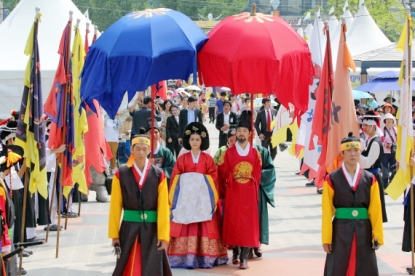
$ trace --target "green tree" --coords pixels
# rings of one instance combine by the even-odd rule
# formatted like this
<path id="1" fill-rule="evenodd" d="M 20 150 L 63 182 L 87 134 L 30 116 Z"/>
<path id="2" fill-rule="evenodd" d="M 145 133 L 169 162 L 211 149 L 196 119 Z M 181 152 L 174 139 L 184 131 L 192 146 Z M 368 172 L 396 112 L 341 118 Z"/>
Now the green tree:
<path id="1" fill-rule="evenodd" d="M 376 23 L 379 27 L 384 33 L 391 41 L 398 41 L 403 26 L 405 15 L 405 10 L 400 0 L 365 0 L 365 4 L 369 12 Z M 333 5 L 335 9 L 335 15 L 339 18 L 343 14 L 344 0 L 329 0 L 326 12 L 328 12 Z M 356 15 L 359 9 L 359 0 L 349 0 L 349 9 L 352 14 Z M 361 42 L 364 43 L 369 43 L 367 42 Z"/>

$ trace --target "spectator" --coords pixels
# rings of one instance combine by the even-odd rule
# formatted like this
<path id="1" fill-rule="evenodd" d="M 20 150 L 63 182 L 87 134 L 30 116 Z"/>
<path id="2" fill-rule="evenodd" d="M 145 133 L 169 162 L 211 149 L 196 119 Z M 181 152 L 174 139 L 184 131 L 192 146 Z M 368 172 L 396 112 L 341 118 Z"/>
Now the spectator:
<path id="1" fill-rule="evenodd" d="M 146 96 L 143 100 L 143 105 L 140 109 L 136 110 L 135 109 L 136 104 L 132 105 L 129 109 L 130 114 L 133 118 L 133 120 L 131 132 L 131 139 L 134 135 L 138 135 L 140 133 L 140 129 L 142 128 L 146 129 L 147 127 L 147 122 L 151 117 L 151 106 L 153 103 L 152 97 Z M 155 113 L 154 115 L 155 121 L 160 122 L 162 121 L 162 117 L 160 116 L 160 112 L 155 108 Z"/>

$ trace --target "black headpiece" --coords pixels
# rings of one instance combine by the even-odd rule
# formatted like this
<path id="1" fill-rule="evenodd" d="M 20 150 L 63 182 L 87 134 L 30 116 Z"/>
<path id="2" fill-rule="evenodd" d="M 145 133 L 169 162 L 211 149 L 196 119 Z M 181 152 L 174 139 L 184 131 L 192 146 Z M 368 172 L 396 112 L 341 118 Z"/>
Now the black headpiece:
<path id="1" fill-rule="evenodd" d="M 183 137 L 183 147 L 188 150 L 192 150 L 189 142 L 191 134 L 199 134 L 201 137 L 202 141 L 200 149 L 203 151 L 208 149 L 210 145 L 208 132 L 205 126 L 202 124 L 198 122 L 195 122 L 188 124 L 185 130 Z"/>
<path id="2" fill-rule="evenodd" d="M 239 124 L 238 122 L 237 128 L 244 127 L 242 128 L 247 128 L 250 132 L 252 129 L 252 122 L 251 124 L 252 115 L 251 111 L 244 110 L 241 114 Z"/>
<path id="3" fill-rule="evenodd" d="M 2 172 L 6 170 L 18 162 L 23 158 L 24 151 L 20 146 L 12 145 L 5 145 L 1 143 L 0 144 L 0 172 Z"/>

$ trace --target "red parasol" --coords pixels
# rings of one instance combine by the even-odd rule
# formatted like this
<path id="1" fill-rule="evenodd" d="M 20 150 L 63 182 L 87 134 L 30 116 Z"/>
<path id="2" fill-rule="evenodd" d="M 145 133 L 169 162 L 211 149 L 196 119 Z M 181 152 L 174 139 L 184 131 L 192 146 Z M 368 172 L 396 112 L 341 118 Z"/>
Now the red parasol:
<path id="1" fill-rule="evenodd" d="M 250 93 L 271 93 L 275 95 L 280 103 L 287 107 L 289 102 L 293 104 L 299 112 L 304 112 L 308 109 L 309 88 L 313 74 L 313 68 L 310 54 L 307 43 L 297 34 L 295 30 L 282 19 L 274 16 L 255 12 L 255 4 L 252 13 L 246 12 L 225 18 L 207 34 L 210 38 L 198 54 L 199 72 L 200 82 L 208 86 L 225 86 L 231 88 L 233 94 Z"/>

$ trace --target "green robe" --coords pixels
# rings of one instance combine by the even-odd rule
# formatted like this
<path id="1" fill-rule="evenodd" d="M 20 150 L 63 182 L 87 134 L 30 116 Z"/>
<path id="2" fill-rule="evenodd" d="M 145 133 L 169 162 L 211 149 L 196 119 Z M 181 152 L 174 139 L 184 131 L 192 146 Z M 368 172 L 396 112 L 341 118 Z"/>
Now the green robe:
<path id="1" fill-rule="evenodd" d="M 226 151 L 227 147 L 228 148 L 226 144 L 225 146 L 220 147 L 216 153 L 215 152 L 214 161 L 217 166 L 218 164 L 219 157 Z"/>
<path id="2" fill-rule="evenodd" d="M 170 184 L 170 179 L 175 163 L 175 159 L 173 155 L 169 149 L 165 147 L 160 145 L 159 151 L 154 155 L 155 161 L 154 165 L 162 169 L 167 179 L 167 182 L 169 186 Z M 147 157 L 150 158 L 150 155 Z"/>
<path id="3" fill-rule="evenodd" d="M 269 223 L 268 214 L 267 203 L 275 208 L 274 195 L 274 191 L 276 179 L 276 174 L 273 161 L 269 152 L 266 148 L 258 145 L 255 145 L 261 155 L 262 160 L 262 164 L 261 179 L 259 193 L 259 207 L 258 205 L 260 224 L 260 243 L 269 245 Z"/>

